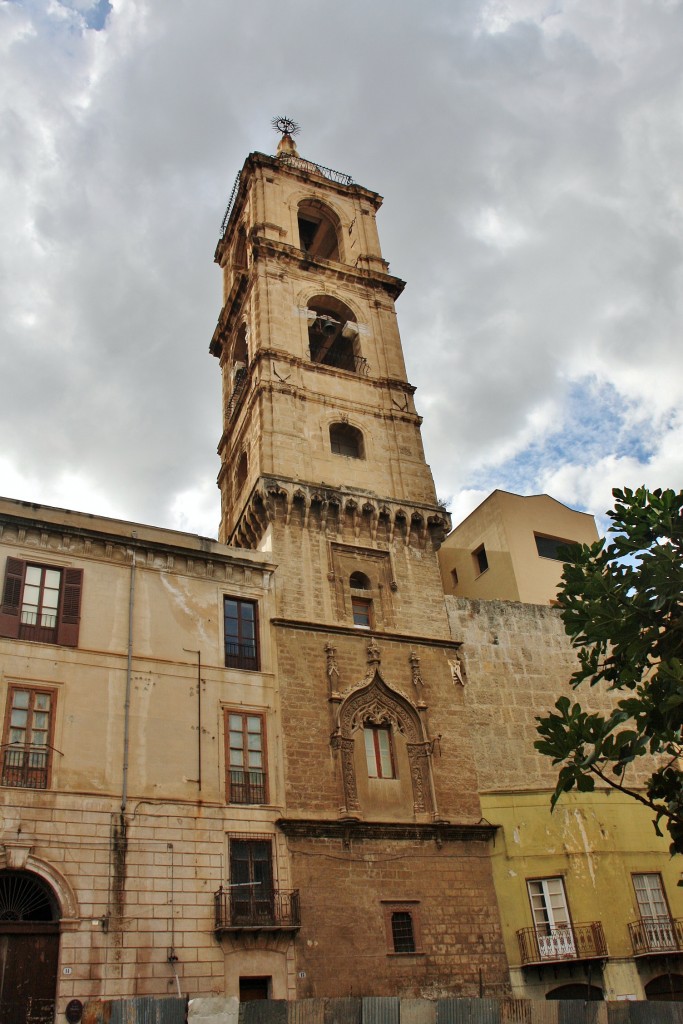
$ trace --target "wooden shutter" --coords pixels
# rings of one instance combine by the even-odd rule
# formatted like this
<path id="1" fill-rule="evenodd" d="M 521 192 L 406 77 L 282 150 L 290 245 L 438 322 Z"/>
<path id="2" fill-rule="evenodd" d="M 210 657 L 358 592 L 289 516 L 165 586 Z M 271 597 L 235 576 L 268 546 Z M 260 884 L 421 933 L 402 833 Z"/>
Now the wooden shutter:
<path id="1" fill-rule="evenodd" d="M 62 590 L 59 613 L 56 642 L 62 645 L 76 647 L 78 642 L 83 574 L 83 570 L 77 569 L 64 569 L 63 573 Z"/>
<path id="2" fill-rule="evenodd" d="M 17 638 L 19 633 L 21 598 L 25 573 L 26 564 L 23 560 L 8 557 L 6 561 L 6 569 L 0 609 L 0 636 Z"/>

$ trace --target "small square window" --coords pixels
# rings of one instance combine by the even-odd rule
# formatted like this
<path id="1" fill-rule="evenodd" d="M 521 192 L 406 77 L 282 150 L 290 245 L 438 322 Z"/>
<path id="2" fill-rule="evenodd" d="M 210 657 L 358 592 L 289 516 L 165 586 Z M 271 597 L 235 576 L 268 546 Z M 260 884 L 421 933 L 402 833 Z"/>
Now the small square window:
<path id="1" fill-rule="evenodd" d="M 351 600 L 352 606 L 353 621 L 355 626 L 366 629 L 371 629 L 371 616 L 372 602 L 370 599 L 352 596 Z"/>

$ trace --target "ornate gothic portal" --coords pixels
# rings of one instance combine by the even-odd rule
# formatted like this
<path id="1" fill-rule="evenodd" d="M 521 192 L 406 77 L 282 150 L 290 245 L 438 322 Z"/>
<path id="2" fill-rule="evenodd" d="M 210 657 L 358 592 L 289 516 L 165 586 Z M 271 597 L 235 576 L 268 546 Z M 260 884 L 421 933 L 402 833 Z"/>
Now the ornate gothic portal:
<path id="1" fill-rule="evenodd" d="M 345 811 L 351 815 L 365 811 L 360 794 L 359 765 L 366 765 L 370 785 L 386 783 L 393 784 L 405 796 L 412 800 L 413 815 L 431 813 L 433 809 L 429 751 L 432 746 L 426 737 L 418 712 L 407 698 L 388 687 L 376 669 L 371 679 L 349 694 L 340 706 L 337 727 L 332 737 L 333 743 L 341 752 Z"/>

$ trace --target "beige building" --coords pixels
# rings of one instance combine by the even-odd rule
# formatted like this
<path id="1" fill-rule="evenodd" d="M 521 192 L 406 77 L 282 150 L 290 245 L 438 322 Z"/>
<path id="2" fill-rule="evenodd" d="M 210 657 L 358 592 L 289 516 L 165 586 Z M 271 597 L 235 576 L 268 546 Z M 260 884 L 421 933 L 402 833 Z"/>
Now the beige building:
<path id="1" fill-rule="evenodd" d="M 554 600 L 562 572 L 562 548 L 570 543 L 591 544 L 599 540 L 593 517 L 569 508 L 548 495 L 524 496 L 496 489 L 447 536 L 439 553 L 444 592 L 459 597 L 488 600 L 494 599 L 544 605 Z"/>

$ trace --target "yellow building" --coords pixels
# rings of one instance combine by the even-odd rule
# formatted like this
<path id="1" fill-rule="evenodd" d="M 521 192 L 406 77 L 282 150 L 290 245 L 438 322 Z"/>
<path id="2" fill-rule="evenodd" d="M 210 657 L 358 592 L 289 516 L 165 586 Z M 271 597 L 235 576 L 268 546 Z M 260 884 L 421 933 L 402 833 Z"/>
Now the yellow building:
<path id="1" fill-rule="evenodd" d="M 599 540 L 593 516 L 570 509 L 547 494 L 524 496 L 496 489 L 472 513 L 456 526 L 444 542 L 439 554 L 444 591 L 455 596 L 487 600 L 492 599 L 544 604 L 555 598 L 561 575 L 563 545 L 572 543 L 591 544 Z"/>
<path id="2" fill-rule="evenodd" d="M 656 835 L 649 810 L 632 799 L 606 788 L 590 794 L 565 794 L 551 815 L 549 802 L 558 769 L 533 749 L 536 715 L 553 706 L 573 671 L 575 660 L 556 608 L 510 601 L 478 601 L 447 597 L 453 635 L 461 641 L 462 684 L 478 766 L 480 798 L 485 819 L 499 827 L 493 854 L 494 877 L 514 995 L 528 998 L 681 999 L 683 995 L 683 891 L 678 886 L 681 870 L 678 859 L 669 857 L 667 840 Z M 587 709 L 604 710 L 611 700 L 596 687 L 580 688 L 577 697 Z M 634 770 L 628 783 L 637 786 L 642 779 Z"/>

